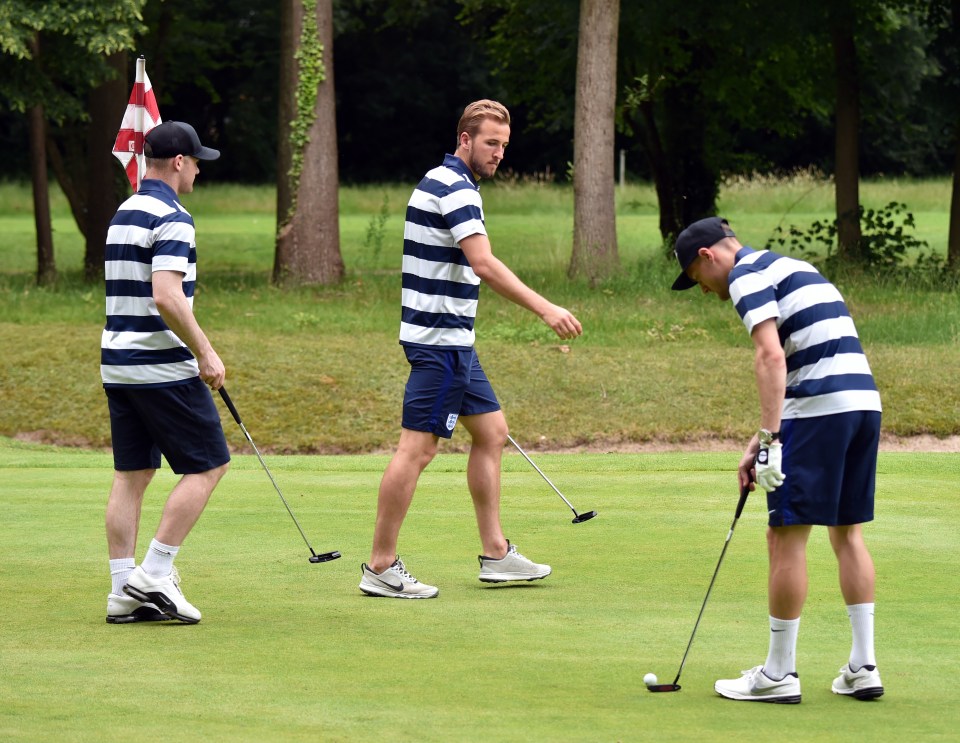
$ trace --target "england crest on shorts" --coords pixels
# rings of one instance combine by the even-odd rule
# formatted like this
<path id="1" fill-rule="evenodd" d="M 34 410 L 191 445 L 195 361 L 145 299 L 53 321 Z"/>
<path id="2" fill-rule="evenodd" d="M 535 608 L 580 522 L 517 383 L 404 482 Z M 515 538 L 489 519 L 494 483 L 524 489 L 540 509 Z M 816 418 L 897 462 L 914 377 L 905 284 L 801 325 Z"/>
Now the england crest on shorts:
<path id="1" fill-rule="evenodd" d="M 452 431 L 456 424 L 458 418 L 458 414 L 452 413 L 448 415 L 446 423 L 446 429 Z"/>

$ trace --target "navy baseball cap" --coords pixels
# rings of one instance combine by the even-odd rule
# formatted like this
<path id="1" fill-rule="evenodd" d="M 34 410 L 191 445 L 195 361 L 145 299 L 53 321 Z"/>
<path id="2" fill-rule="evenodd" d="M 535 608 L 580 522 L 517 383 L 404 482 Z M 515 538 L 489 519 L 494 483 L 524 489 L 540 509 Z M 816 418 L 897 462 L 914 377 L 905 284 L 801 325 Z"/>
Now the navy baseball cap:
<path id="1" fill-rule="evenodd" d="M 735 236 L 726 219 L 718 217 L 710 217 L 694 222 L 681 232 L 676 241 L 674 251 L 681 268 L 681 273 L 672 286 L 672 290 L 685 290 L 698 285 L 686 274 L 686 270 L 697 257 L 700 247 L 710 247 L 725 238 Z"/>
<path id="2" fill-rule="evenodd" d="M 219 150 L 206 147 L 201 144 L 196 131 L 190 124 L 174 121 L 166 121 L 151 129 L 145 136 L 144 153 L 148 158 L 165 159 L 179 155 L 190 156 L 200 160 L 212 161 L 218 159 L 220 155 Z"/>

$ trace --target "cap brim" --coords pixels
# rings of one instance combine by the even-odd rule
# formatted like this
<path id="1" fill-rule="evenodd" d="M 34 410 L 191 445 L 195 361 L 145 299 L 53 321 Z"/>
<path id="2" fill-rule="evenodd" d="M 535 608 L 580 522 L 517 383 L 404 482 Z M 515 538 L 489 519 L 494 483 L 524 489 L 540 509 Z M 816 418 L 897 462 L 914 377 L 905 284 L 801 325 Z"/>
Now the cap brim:
<path id="1" fill-rule="evenodd" d="M 193 155 L 196 159 L 208 161 L 217 160 L 220 156 L 220 151 L 212 148 L 202 146 L 197 154 Z"/>
<path id="2" fill-rule="evenodd" d="M 686 290 L 697 286 L 697 282 L 693 280 L 684 272 L 678 276 L 672 286 L 672 290 Z"/>

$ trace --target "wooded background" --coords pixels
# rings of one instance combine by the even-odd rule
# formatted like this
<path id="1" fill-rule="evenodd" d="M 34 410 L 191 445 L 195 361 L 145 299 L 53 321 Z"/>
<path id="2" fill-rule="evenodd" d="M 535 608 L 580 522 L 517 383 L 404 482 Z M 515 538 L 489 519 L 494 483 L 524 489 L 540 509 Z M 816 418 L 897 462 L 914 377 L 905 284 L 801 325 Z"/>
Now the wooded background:
<path id="1" fill-rule="evenodd" d="M 658 195 L 661 233 L 666 243 L 688 222 L 712 213 L 723 176 L 816 169 L 836 182 L 838 253 L 862 261 L 858 183 L 863 176 L 956 174 L 960 169 L 960 0 L 687 0 L 480 0 L 105 0 L 5 0 L 0 13 L 0 178 L 30 178 L 41 203 L 49 171 L 60 182 L 88 244 L 87 276 L 97 279 L 106 221 L 129 190 L 109 152 L 130 90 L 136 56 L 144 54 L 163 118 L 189 121 L 224 157 L 203 167 L 205 180 L 278 184 L 277 283 L 330 283 L 343 275 L 335 233 L 337 183 L 415 181 L 455 146 L 455 124 L 466 102 L 483 97 L 499 99 L 514 116 L 511 146 L 499 176 L 574 183 L 577 196 L 571 275 L 599 281 L 617 266 L 610 183 L 622 150 L 629 178 L 653 181 Z M 309 68 L 304 50 L 310 37 L 322 43 L 309 139 L 290 151 L 292 104 Z M 949 265 L 960 266 L 960 198 L 953 198 Z M 304 183 L 290 181 L 289 164 L 302 157 Z M 43 256 L 42 204 L 38 202 L 38 255 Z M 321 213 L 314 219 L 300 218 L 290 207 Z M 310 243 L 317 231 L 326 232 L 322 245 Z"/>

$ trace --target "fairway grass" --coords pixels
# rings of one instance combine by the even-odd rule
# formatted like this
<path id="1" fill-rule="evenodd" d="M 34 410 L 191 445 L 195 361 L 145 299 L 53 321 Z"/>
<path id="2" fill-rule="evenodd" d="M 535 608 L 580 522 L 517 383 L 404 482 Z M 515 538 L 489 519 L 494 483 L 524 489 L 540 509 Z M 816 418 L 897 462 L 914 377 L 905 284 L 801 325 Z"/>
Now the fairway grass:
<path id="1" fill-rule="evenodd" d="M 254 456 L 238 456 L 177 560 L 187 597 L 203 611 L 202 623 L 113 626 L 103 622 L 109 582 L 102 516 L 112 467 L 109 454 L 31 445 L 0 439 L 0 490 L 7 522 L 0 573 L 4 612 L 0 613 L 0 740 L 120 741 L 147 738 L 223 741 L 693 741 L 776 740 L 953 741 L 959 643 L 956 620 L 960 542 L 954 517 L 960 504 L 958 454 L 880 454 L 877 520 L 866 528 L 878 572 L 877 653 L 887 695 L 870 704 L 833 696 L 828 686 L 849 651 L 849 627 L 825 530 L 815 530 L 810 547 L 811 586 L 798 646 L 804 702 L 798 706 L 743 704 L 717 698 L 712 682 L 763 662 L 767 645 L 765 511 L 762 493 L 752 493 L 726 555 L 676 694 L 649 694 L 640 680 L 647 671 L 672 682 L 729 528 L 738 496 L 733 473 L 740 453 L 600 454 L 533 455 L 536 461 L 579 510 L 598 509 L 598 519 L 572 526 L 570 511 L 518 454 L 505 454 L 503 513 L 505 531 L 526 555 L 554 566 L 547 580 L 517 587 L 488 587 L 477 581 L 477 537 L 460 454 L 440 454 L 425 473 L 400 539 L 401 552 L 415 576 L 441 587 L 437 600 L 409 602 L 364 597 L 357 589 L 361 562 L 367 559 L 384 456 L 269 456 L 267 462 L 317 552 L 340 549 L 344 559 L 320 565 L 307 563 L 308 551 Z M 142 556 L 174 476 L 162 469 L 147 494 L 137 556 Z"/>

